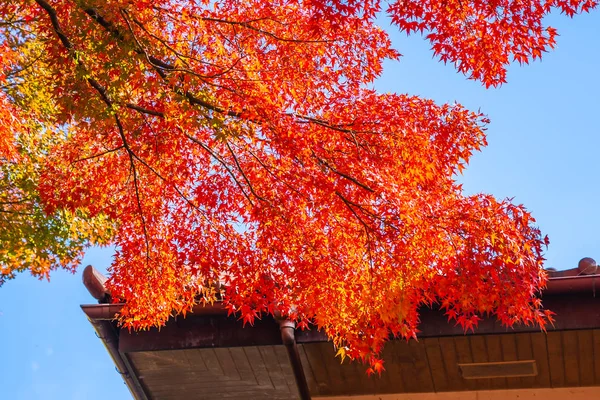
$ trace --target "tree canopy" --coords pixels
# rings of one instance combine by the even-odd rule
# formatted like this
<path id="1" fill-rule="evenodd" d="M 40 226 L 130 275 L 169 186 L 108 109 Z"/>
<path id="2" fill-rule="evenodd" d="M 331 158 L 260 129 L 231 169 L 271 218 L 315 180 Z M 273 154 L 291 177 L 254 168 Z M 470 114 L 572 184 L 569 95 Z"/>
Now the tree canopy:
<path id="1" fill-rule="evenodd" d="M 172 315 L 189 312 L 194 304 L 222 298 L 231 311 L 250 324 L 263 313 L 283 315 L 305 326 L 313 322 L 330 336 L 342 356 L 362 359 L 378 372 L 383 368 L 378 353 L 390 335 L 407 338 L 416 336 L 419 306 L 437 303 L 466 329 L 474 328 L 482 314 L 492 314 L 505 324 L 545 324 L 550 317 L 536 294 L 545 282 L 542 248 L 547 242 L 526 208 L 485 194 L 466 196 L 456 179 L 473 153 L 486 145 L 486 117 L 456 104 L 439 105 L 430 100 L 403 94 L 381 94 L 369 87 L 381 73 L 383 60 L 400 58 L 377 19 L 384 12 L 401 32 L 423 34 L 437 57 L 488 87 L 504 83 L 509 62 L 529 63 L 554 46 L 557 32 L 544 24 L 543 17 L 555 9 L 569 16 L 596 8 L 596 0 L 401 0 L 385 2 L 378 0 L 194 0 L 23 0 L 0 2 L 0 247 L 0 280 L 26 269 L 42 277 L 55 267 L 75 268 L 86 245 L 111 243 L 117 247 L 108 282 L 113 298 L 125 303 L 119 320 L 136 330 L 163 324 Z"/>

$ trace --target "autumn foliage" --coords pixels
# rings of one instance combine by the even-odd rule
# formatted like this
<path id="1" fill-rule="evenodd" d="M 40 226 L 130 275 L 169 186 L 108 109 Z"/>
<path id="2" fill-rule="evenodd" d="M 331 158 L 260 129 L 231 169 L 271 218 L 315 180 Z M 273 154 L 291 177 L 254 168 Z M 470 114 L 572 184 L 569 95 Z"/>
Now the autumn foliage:
<path id="1" fill-rule="evenodd" d="M 4 277 L 26 268 L 41 276 L 60 264 L 72 269 L 86 244 L 113 243 L 118 249 L 110 269 L 110 288 L 114 299 L 125 302 L 120 321 L 136 329 L 163 324 L 171 315 L 188 312 L 194 304 L 222 298 L 231 311 L 250 324 L 263 313 L 274 313 L 324 329 L 344 356 L 362 359 L 378 372 L 384 367 L 377 355 L 390 335 L 408 338 L 417 333 L 419 306 L 436 303 L 468 330 L 485 314 L 493 314 L 506 325 L 521 323 L 545 325 L 548 315 L 535 295 L 545 282 L 542 251 L 545 240 L 524 207 L 486 195 L 465 196 L 455 180 L 473 153 L 485 145 L 485 117 L 455 104 L 441 105 L 415 96 L 378 93 L 368 87 L 382 73 L 382 61 L 400 57 L 376 19 L 383 6 L 399 30 L 424 34 L 440 60 L 455 64 L 458 70 L 490 87 L 503 83 L 509 62 L 527 63 L 553 47 L 557 32 L 543 25 L 543 17 L 555 8 L 570 16 L 595 8 L 597 1 L 401 0 L 384 4 L 378 0 L 199 1 L 151 0 L 27 0 L 0 2 L 0 105 L 0 179 L 2 184 L 0 269 Z M 61 226 L 61 234 L 46 232 L 42 241 L 31 239 L 40 234 L 12 228 L 28 223 L 27 207 L 36 210 L 40 230 Z M 21 185 L 10 169 L 20 169 L 30 185 Z M 30 264 L 44 253 L 48 262 Z"/>

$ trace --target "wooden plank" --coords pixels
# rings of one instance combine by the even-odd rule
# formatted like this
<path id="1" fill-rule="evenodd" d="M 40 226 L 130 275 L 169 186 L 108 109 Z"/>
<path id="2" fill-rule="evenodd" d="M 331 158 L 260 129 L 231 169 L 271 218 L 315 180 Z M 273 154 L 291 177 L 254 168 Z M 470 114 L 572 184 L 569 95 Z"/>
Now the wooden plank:
<path id="1" fill-rule="evenodd" d="M 411 352 L 407 341 L 400 341 L 394 342 L 394 352 L 397 358 L 397 363 L 399 364 L 405 392 L 414 392 L 418 391 L 418 387 L 416 380 L 415 372 L 412 367 L 413 361 Z"/>
<path id="2" fill-rule="evenodd" d="M 438 338 L 424 338 L 420 340 L 424 345 L 432 381 L 433 383 L 433 390 L 436 392 L 442 392 L 451 390 L 448 380 L 443 357 Z"/>
<path id="3" fill-rule="evenodd" d="M 214 350 L 215 349 L 194 349 L 196 353 L 201 356 L 208 371 L 215 376 L 226 375 L 220 365 L 219 360 Z"/>
<path id="4" fill-rule="evenodd" d="M 318 384 L 316 379 L 315 374 L 309 361 L 307 357 L 306 352 L 303 344 L 298 344 L 298 349 L 305 376 L 306 377 L 310 393 L 313 395 L 317 395 L 319 391 L 318 390 Z M 289 363 L 289 358 L 286 353 L 286 357 Z"/>
<path id="5" fill-rule="evenodd" d="M 549 367 L 550 371 L 551 387 L 564 387 L 565 385 L 564 363 L 562 345 L 561 332 L 548 332 L 546 337 L 547 341 L 547 347 Z"/>
<path id="6" fill-rule="evenodd" d="M 474 364 L 475 363 L 484 363 L 489 361 L 486 346 L 486 342 L 484 337 L 480 335 L 470 337 L 471 354 L 472 354 Z M 477 379 L 476 382 L 479 390 L 491 390 L 491 379 Z"/>
<path id="7" fill-rule="evenodd" d="M 208 371 L 208 367 L 201 353 L 201 349 L 191 349 L 187 350 L 183 350 L 181 351 L 184 355 L 187 360 L 188 365 L 193 369 L 197 371 Z M 136 354 L 135 352 L 131 354 Z"/>
<path id="8" fill-rule="evenodd" d="M 503 356 L 503 361 L 518 361 L 516 341 L 515 338 L 515 334 L 506 334 L 500 336 L 500 338 Z M 521 388 L 521 383 L 520 378 L 516 377 L 507 377 L 506 379 L 508 388 Z"/>
<path id="9" fill-rule="evenodd" d="M 579 361 L 579 382 L 581 386 L 590 386 L 594 385 L 594 347 L 593 330 L 582 330 L 580 331 L 574 331 L 577 333 Z"/>
<path id="10" fill-rule="evenodd" d="M 450 391 L 460 391 L 466 389 L 465 382 L 460 374 L 458 366 L 458 361 L 454 339 L 455 338 L 449 337 L 438 338 L 438 341 L 441 351 L 448 381 L 448 387 Z"/>
<path id="11" fill-rule="evenodd" d="M 550 387 L 551 385 L 549 361 L 548 360 L 548 353 L 546 339 L 546 333 L 542 332 L 538 332 L 529 334 L 531 342 L 533 356 L 536 361 L 536 365 L 538 370 L 538 374 L 535 378 L 534 387 Z"/>
<path id="12" fill-rule="evenodd" d="M 459 369 L 458 364 L 469 363 L 473 362 L 469 340 L 469 337 L 465 336 L 458 336 L 453 338 L 456 351 L 456 357 L 457 363 L 454 368 Z M 477 382 L 472 380 L 465 380 L 461 374 L 459 370 L 458 373 L 463 386 L 463 390 L 467 389 L 470 390 L 477 390 L 478 386 Z"/>
<path id="13" fill-rule="evenodd" d="M 154 392 L 170 390 L 179 390 L 178 388 L 182 387 L 193 388 L 197 390 L 209 390 L 215 393 L 219 392 L 236 391 L 242 390 L 244 388 L 250 388 L 259 387 L 255 383 L 244 381 L 234 381 L 220 378 L 211 380 L 205 376 L 204 379 L 199 379 L 188 374 L 179 375 L 175 374 L 165 375 L 162 380 L 154 379 L 151 381 L 147 381 L 147 386 Z M 263 389 L 272 389 L 272 387 L 260 388 Z"/>
<path id="14" fill-rule="evenodd" d="M 135 367 L 139 371 L 149 371 L 159 369 L 159 367 L 153 357 L 154 353 L 152 352 L 139 352 L 133 353 L 128 354 L 130 361 Z"/>
<path id="15" fill-rule="evenodd" d="M 402 340 L 394 342 L 394 350 L 397 355 L 403 380 L 403 385 L 406 393 L 423 392 L 423 386 L 422 377 L 421 377 L 423 365 L 419 363 L 419 370 L 416 366 L 416 360 L 417 354 L 410 344 L 413 341 L 407 342 Z"/>
<path id="16" fill-rule="evenodd" d="M 382 377 L 376 376 L 369 377 L 366 372 L 368 366 L 361 363 L 357 360 L 352 361 L 346 358 L 342 364 L 340 357 L 335 357 L 335 351 L 330 344 L 321 347 L 322 364 L 326 370 L 329 377 L 329 383 L 332 395 L 367 394 L 373 394 L 379 389 L 383 392 L 389 392 L 389 389 L 384 385 L 378 388 L 376 386 L 376 382 L 386 382 L 384 376 L 388 375 L 386 371 L 382 371 Z M 383 356 L 385 360 L 389 361 L 385 354 Z M 390 364 L 387 361 L 386 366 Z"/>
<path id="17" fill-rule="evenodd" d="M 324 396 L 331 395 L 332 391 L 330 387 L 329 378 L 327 370 L 324 366 L 321 353 L 320 343 L 310 343 L 302 346 L 304 350 L 317 384 L 317 391 L 313 394 L 316 396 Z"/>
<path id="18" fill-rule="evenodd" d="M 400 363 L 399 357 L 396 348 L 398 346 L 399 340 L 387 342 L 382 353 L 384 361 L 386 361 L 384 365 L 386 369 L 381 378 L 373 380 L 374 386 L 374 393 L 405 393 L 406 391 L 404 384 L 404 378 Z"/>
<path id="19" fill-rule="evenodd" d="M 275 350 L 276 347 L 281 347 L 285 351 L 285 346 L 262 346 L 257 348 L 260 356 L 265 365 L 268 376 L 274 388 L 281 391 L 290 392 L 290 387 L 288 384 L 288 380 L 285 375 Z M 294 388 L 293 381 L 293 372 L 292 375 L 292 389 Z M 289 367 L 289 358 L 287 361 Z"/>
<path id="20" fill-rule="evenodd" d="M 520 333 L 515 335 L 517 354 L 517 360 L 535 360 L 533 354 L 531 339 L 530 333 Z M 520 378 L 520 387 L 525 388 L 530 388 L 535 386 L 537 373 L 536 376 L 526 377 Z M 537 360 L 536 363 L 535 361 L 537 371 Z"/>
<path id="21" fill-rule="evenodd" d="M 155 371 L 143 373 L 139 375 L 139 379 L 149 386 L 171 386 L 175 383 L 193 382 L 201 386 L 208 386 L 216 384 L 216 383 L 226 385 L 239 385 L 241 381 L 237 380 L 231 380 L 230 378 L 223 376 L 216 376 L 208 374 L 203 374 L 192 371 L 186 371 L 182 369 L 177 369 L 173 370 Z M 245 385 L 248 383 L 242 382 L 241 384 Z"/>
<path id="22" fill-rule="evenodd" d="M 241 379 L 245 381 L 257 383 L 256 378 L 245 353 L 244 348 L 238 347 L 233 348 L 229 348 L 230 353 L 232 358 L 235 363 L 237 370 Z"/>
<path id="23" fill-rule="evenodd" d="M 187 367 L 189 364 L 187 359 L 184 355 L 184 350 L 173 350 L 171 351 L 148 352 L 132 353 L 128 354 L 131 361 L 135 364 L 141 364 L 137 368 L 140 370 L 147 370 L 178 367 Z"/>
<path id="24" fill-rule="evenodd" d="M 298 389 L 291 363 L 288 354 L 287 350 L 285 346 L 272 346 L 273 352 L 277 360 L 282 376 L 286 383 L 288 387 L 288 391 L 290 394 L 290 399 L 295 399 L 299 398 Z M 309 392 L 310 390 L 310 384 L 312 377 L 305 375 L 306 380 L 309 384 Z M 298 349 L 300 354 L 302 354 L 302 350 Z"/>
<path id="25" fill-rule="evenodd" d="M 346 383 L 348 393 L 355 394 L 370 394 L 375 393 L 376 389 L 375 384 L 376 380 L 385 380 L 384 376 L 387 371 L 383 371 L 381 377 L 377 376 L 373 376 L 369 377 L 366 372 L 368 366 L 356 360 L 352 361 L 346 358 L 342 364 L 340 358 L 335 358 L 338 368 L 340 368 L 341 373 Z M 389 364 L 386 362 L 385 367 Z"/>
<path id="26" fill-rule="evenodd" d="M 221 396 L 220 399 L 231 399 L 246 400 L 250 399 L 255 400 L 290 400 L 289 394 L 277 395 L 271 392 L 267 392 L 257 390 L 253 391 L 248 391 L 244 393 L 238 394 L 226 394 Z M 209 400 L 214 400 L 214 397 L 209 396 L 204 399 Z M 181 400 L 185 400 L 189 399 L 189 397 L 179 399 Z"/>
<path id="27" fill-rule="evenodd" d="M 501 340 L 501 335 L 485 335 L 486 346 L 488 355 L 488 360 L 491 362 L 500 362 L 504 360 L 502 351 Z M 506 378 L 494 378 L 490 379 L 490 389 L 507 389 L 507 382 Z"/>
<path id="28" fill-rule="evenodd" d="M 254 374 L 259 386 L 266 386 L 274 388 L 274 385 L 272 381 L 269 373 L 265 364 L 261 353 L 257 347 L 244 347 L 244 350 L 248 359 L 251 368 Z M 287 391 L 287 384 L 283 382 L 285 390 Z M 278 364 L 276 368 L 279 368 Z"/>
<path id="29" fill-rule="evenodd" d="M 418 387 L 418 392 L 434 392 L 433 382 L 431 376 L 424 344 L 416 341 L 417 340 L 408 340 L 409 347 L 413 361 L 413 367 L 415 374 Z"/>
<path id="30" fill-rule="evenodd" d="M 241 378 L 236 365 L 234 361 L 228 348 L 215 348 L 214 351 L 216 356 L 225 376 L 229 377 L 231 379 L 235 379 L 240 380 Z"/>
<path id="31" fill-rule="evenodd" d="M 258 398 L 262 399 L 285 398 L 289 398 L 289 393 L 279 393 L 271 389 L 253 386 L 226 387 L 222 385 L 214 385 L 208 388 L 189 383 L 187 384 L 174 385 L 170 387 L 157 388 L 153 389 L 151 393 L 152 399 L 158 399 L 169 398 L 175 394 L 174 398 L 183 399 L 217 399 L 226 398 L 249 399 L 254 399 Z"/>
<path id="32" fill-rule="evenodd" d="M 593 329 L 593 347 L 594 361 L 595 383 L 596 385 L 600 385 L 600 329 Z"/>
<path id="33" fill-rule="evenodd" d="M 335 357 L 335 351 L 331 342 L 327 342 L 318 344 L 321 355 L 321 360 L 329 378 L 329 386 L 333 395 L 346 395 L 350 393 L 348 389 L 348 383 L 345 376 L 343 374 L 340 365 L 339 359 Z"/>
<path id="34" fill-rule="evenodd" d="M 563 353 L 565 373 L 565 385 L 570 387 L 575 386 L 579 386 L 579 368 L 578 339 L 576 331 L 568 331 L 564 332 L 561 332 L 563 347 Z"/>

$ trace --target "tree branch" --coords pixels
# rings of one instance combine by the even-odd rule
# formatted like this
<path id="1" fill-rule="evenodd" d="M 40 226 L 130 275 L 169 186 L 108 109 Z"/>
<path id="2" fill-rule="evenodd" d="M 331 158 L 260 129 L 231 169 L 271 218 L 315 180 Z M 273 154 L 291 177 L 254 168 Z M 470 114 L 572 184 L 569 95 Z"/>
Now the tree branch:
<path id="1" fill-rule="evenodd" d="M 149 241 L 145 219 L 141 203 L 139 185 L 133 152 L 128 144 L 125 136 L 123 127 L 118 115 L 115 113 L 115 121 L 118 131 L 123 143 L 123 148 L 127 151 L 130 161 L 132 170 L 134 187 L 137 203 L 138 210 L 141 221 L 146 244 L 146 254 L 148 260 L 150 258 L 149 249 Z M 83 62 L 77 58 L 72 44 L 61 28 L 57 15 L 56 10 L 44 0 L 35 0 L 37 4 L 45 10 L 49 17 L 54 30 L 62 44 L 70 53 L 75 62 L 85 68 Z M 106 89 L 96 80 L 90 76 L 86 80 L 97 92 L 110 110 L 114 108 L 111 100 Z"/>

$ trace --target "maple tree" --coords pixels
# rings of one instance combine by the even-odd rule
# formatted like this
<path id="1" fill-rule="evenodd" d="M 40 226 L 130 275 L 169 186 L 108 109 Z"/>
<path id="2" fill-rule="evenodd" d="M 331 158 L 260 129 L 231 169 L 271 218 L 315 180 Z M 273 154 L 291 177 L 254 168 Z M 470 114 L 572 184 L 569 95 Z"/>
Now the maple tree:
<path id="1" fill-rule="evenodd" d="M 50 271 L 59 267 L 75 271 L 85 248 L 91 244 L 107 244 L 112 235 L 113 224 L 103 216 L 90 217 L 84 210 L 58 210 L 50 215 L 45 213 L 38 192 L 38 179 L 46 156 L 51 148 L 64 140 L 60 135 L 44 128 L 51 119 L 54 104 L 38 78 L 45 73 L 43 69 L 28 67 L 35 56 L 41 49 L 32 42 L 23 41 L 16 37 L 5 37 L 5 48 L 1 58 L 3 66 L 0 75 L 3 84 L 0 94 L 0 189 L 0 286 L 8 279 L 14 278 L 16 272 L 27 270 L 41 278 L 48 278 Z"/>
<path id="2" fill-rule="evenodd" d="M 455 104 L 440 105 L 415 96 L 378 93 L 368 87 L 382 71 L 382 60 L 400 57 L 375 19 L 384 4 L 393 23 L 402 31 L 423 33 L 440 59 L 489 87 L 504 83 L 509 62 L 529 62 L 554 46 L 556 34 L 542 19 L 555 8 L 570 16 L 597 7 L 597 0 L 513 0 L 398 0 L 383 4 L 378 0 L 187 1 L 167 0 L 26 0 L 0 2 L 0 85 L 0 137 L 1 185 L 9 188 L 0 201 L 9 216 L 0 221 L 2 228 L 30 224 L 34 232 L 15 229 L 2 239 L 0 266 L 5 277 L 25 268 L 42 275 L 59 264 L 72 269 L 85 245 L 112 242 L 117 248 L 108 285 L 114 298 L 125 303 L 119 318 L 124 325 L 138 329 L 163 324 L 171 315 L 189 312 L 194 304 L 221 298 L 230 310 L 250 324 L 263 313 L 281 314 L 303 326 L 313 322 L 330 336 L 341 354 L 370 363 L 370 373 L 384 369 L 377 355 L 390 335 L 407 338 L 416 336 L 419 306 L 437 303 L 466 329 L 473 328 L 482 314 L 492 314 L 505 324 L 545 324 L 550 315 L 536 295 L 545 282 L 542 247 L 547 242 L 524 207 L 486 195 L 465 196 L 454 178 L 485 143 L 485 117 Z M 30 264 L 43 253 L 45 262 Z"/>

